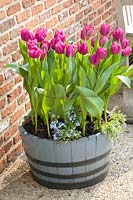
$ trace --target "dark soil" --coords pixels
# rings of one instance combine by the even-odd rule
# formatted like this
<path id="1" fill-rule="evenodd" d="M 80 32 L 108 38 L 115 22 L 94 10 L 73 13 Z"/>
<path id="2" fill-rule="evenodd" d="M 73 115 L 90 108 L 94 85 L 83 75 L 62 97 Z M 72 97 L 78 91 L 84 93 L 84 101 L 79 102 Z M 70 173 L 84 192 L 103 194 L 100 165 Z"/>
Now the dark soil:
<path id="1" fill-rule="evenodd" d="M 28 120 L 27 118 L 23 124 L 24 129 L 28 132 L 33 135 L 35 135 L 41 138 L 48 138 L 47 126 L 45 125 L 44 124 L 41 118 L 38 118 L 38 124 L 37 133 L 35 133 L 35 127 L 32 123 L 31 119 L 29 117 Z M 89 120 L 91 119 L 87 118 L 86 130 L 85 135 L 87 137 L 91 135 L 95 134 L 99 131 L 95 131 L 94 128 L 94 124 Z M 82 131 L 80 127 L 78 130 Z M 52 130 L 51 132 L 51 137 L 52 135 Z"/>

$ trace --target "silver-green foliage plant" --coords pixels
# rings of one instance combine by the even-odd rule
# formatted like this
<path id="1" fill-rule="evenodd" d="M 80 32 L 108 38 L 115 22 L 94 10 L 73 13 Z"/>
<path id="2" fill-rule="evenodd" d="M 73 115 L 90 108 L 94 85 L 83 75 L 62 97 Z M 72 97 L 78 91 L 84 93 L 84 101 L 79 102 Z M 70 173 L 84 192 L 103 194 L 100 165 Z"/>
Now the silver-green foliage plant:
<path id="1" fill-rule="evenodd" d="M 11 64 L 7 64 L 7 67 L 12 69 L 23 77 L 24 81 L 24 87 L 29 95 L 31 106 L 31 112 L 30 114 L 32 122 L 35 127 L 35 132 L 37 135 L 38 120 L 39 116 L 43 121 L 46 126 L 47 124 L 48 137 L 51 137 L 52 130 L 50 130 L 50 124 L 53 123 L 53 114 L 55 117 L 54 121 L 58 121 L 57 116 L 59 116 L 62 123 L 67 123 L 61 129 L 62 133 L 66 131 L 68 135 L 73 127 L 69 120 L 67 122 L 67 114 L 73 106 L 74 112 L 79 123 L 81 133 L 76 129 L 77 137 L 85 136 L 86 125 L 88 115 L 91 121 L 97 124 L 96 130 L 98 131 L 105 130 L 103 124 L 107 124 L 107 108 L 110 97 L 118 91 L 123 83 L 130 87 L 130 77 L 133 69 L 128 66 L 123 66 L 123 62 L 131 52 L 131 48 L 129 46 L 129 41 L 124 38 L 124 33 L 122 29 L 118 28 L 113 31 L 112 36 L 110 33 L 110 26 L 104 23 L 100 27 L 100 31 L 92 38 L 94 27 L 90 25 L 86 25 L 81 31 L 81 40 L 76 44 L 67 42 L 65 35 L 62 30 L 56 30 L 53 38 L 49 41 L 46 40 L 47 34 L 47 30 L 43 27 L 38 28 L 35 33 L 32 32 L 27 29 L 23 29 L 21 33 L 21 40 L 19 41 L 20 51 L 23 57 L 23 65 Z M 66 135 L 64 138 L 68 138 Z M 75 139 L 76 137 L 71 136 Z"/>

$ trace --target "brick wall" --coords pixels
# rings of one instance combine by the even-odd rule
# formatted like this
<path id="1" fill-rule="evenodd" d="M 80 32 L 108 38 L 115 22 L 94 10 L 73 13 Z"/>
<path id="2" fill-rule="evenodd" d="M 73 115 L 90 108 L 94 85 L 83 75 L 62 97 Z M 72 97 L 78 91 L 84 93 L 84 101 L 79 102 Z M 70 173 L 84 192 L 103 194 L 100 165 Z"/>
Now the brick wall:
<path id="1" fill-rule="evenodd" d="M 18 43 L 20 32 L 23 27 L 27 27 L 34 30 L 39 26 L 42 25 L 49 29 L 48 34 L 49 40 L 52 36 L 53 32 L 56 28 L 63 29 L 68 37 L 72 40 L 77 41 L 82 24 L 91 23 L 97 28 L 100 23 L 105 22 L 110 23 L 112 27 L 116 27 L 116 15 L 114 5 L 114 0 L 37 0 L 18 0 L 1 0 L 0 3 L 0 173 L 11 163 L 22 151 L 21 141 L 18 132 L 18 125 L 21 120 L 25 114 L 29 111 L 30 107 L 28 97 L 25 92 L 22 86 L 22 78 L 17 75 L 14 75 L 9 69 L 8 71 L 4 69 L 4 64 L 8 63 L 19 62 L 21 59 L 18 48 Z"/>

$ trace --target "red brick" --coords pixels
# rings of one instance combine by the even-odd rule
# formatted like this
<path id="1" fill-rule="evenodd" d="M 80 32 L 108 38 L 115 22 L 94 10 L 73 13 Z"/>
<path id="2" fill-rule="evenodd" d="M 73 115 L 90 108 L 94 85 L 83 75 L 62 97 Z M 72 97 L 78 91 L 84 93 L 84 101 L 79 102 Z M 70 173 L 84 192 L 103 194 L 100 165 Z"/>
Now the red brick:
<path id="1" fill-rule="evenodd" d="M 16 24 L 15 19 L 16 18 L 10 18 L 12 19 L 7 19 L 7 21 L 2 22 L 0 25 L 0 32 L 2 32 L 2 33 L 8 30 L 14 26 Z"/>
<path id="2" fill-rule="evenodd" d="M 16 42 L 18 41 L 14 42 L 8 45 L 5 45 L 7 46 L 3 48 L 3 55 L 7 55 L 11 53 L 17 49 L 18 47 L 18 42 Z"/>
<path id="3" fill-rule="evenodd" d="M 101 2 L 102 4 L 107 2 L 107 0 L 101 0 Z"/>
<path id="4" fill-rule="evenodd" d="M 20 134 L 18 131 L 17 133 L 13 138 L 13 144 L 17 144 L 21 139 Z"/>
<path id="5" fill-rule="evenodd" d="M 34 4 L 35 2 L 35 0 L 22 0 L 23 7 L 26 8 Z"/>
<path id="6" fill-rule="evenodd" d="M 84 10 L 84 15 L 88 15 L 92 10 L 92 8 L 93 7 L 89 6 Z"/>
<path id="7" fill-rule="evenodd" d="M 75 19 L 76 22 L 81 20 L 82 19 L 84 15 L 84 11 L 79 12 L 76 16 Z"/>
<path id="8" fill-rule="evenodd" d="M 19 119 L 24 115 L 24 108 L 23 107 L 19 108 L 11 117 L 10 120 L 10 124 L 12 124 Z"/>
<path id="9" fill-rule="evenodd" d="M 4 78 L 3 74 L 1 75 L 0 76 L 0 84 L 2 84 L 4 80 Z"/>
<path id="10" fill-rule="evenodd" d="M 21 10 L 21 6 L 19 2 L 15 3 L 15 4 L 10 6 L 7 11 L 7 15 L 9 16 L 15 14 L 19 11 Z"/>
<path id="11" fill-rule="evenodd" d="M 101 16 L 97 18 L 94 20 L 94 25 L 96 26 L 101 23 Z"/>
<path id="12" fill-rule="evenodd" d="M 89 15 L 89 19 L 91 20 L 95 19 L 96 15 L 96 12 L 93 12 L 93 13 Z"/>
<path id="13" fill-rule="evenodd" d="M 55 15 L 54 17 L 50 19 L 50 20 L 46 22 L 46 28 L 51 28 L 56 25 L 57 21 L 57 19 Z"/>
<path id="14" fill-rule="evenodd" d="M 5 130 L 3 134 L 4 136 L 4 141 L 7 141 L 14 133 L 15 135 L 15 133 L 18 129 L 18 123 L 17 122 L 11 126 L 6 130 Z"/>
<path id="15" fill-rule="evenodd" d="M 77 3 L 76 5 L 72 6 L 69 10 L 69 14 L 71 15 L 77 13 L 79 11 L 79 7 Z"/>
<path id="16" fill-rule="evenodd" d="M 111 5 L 111 1 L 110 1 L 106 3 L 105 6 L 105 10 L 108 10 L 109 9 Z"/>
<path id="17" fill-rule="evenodd" d="M 22 88 L 23 87 L 19 86 L 17 88 L 13 90 L 10 94 L 7 95 L 8 101 L 9 103 L 16 99 L 22 92 Z"/>
<path id="18" fill-rule="evenodd" d="M 74 24 L 75 20 L 75 16 L 74 16 L 70 18 L 65 22 L 65 27 L 68 27 Z"/>
<path id="19" fill-rule="evenodd" d="M 60 10 L 61 12 L 63 8 L 62 3 L 59 7 L 59 5 L 55 6 L 52 10 L 52 14 L 56 14 L 60 12 Z"/>
<path id="20" fill-rule="evenodd" d="M 19 51 L 16 51 L 12 56 L 12 58 L 13 62 L 14 62 L 20 59 L 22 56 L 21 56 Z"/>
<path id="21" fill-rule="evenodd" d="M 17 15 L 17 22 L 20 23 L 26 21 L 28 18 L 29 20 L 30 14 L 30 10 L 24 10 L 23 12 Z"/>
<path id="22" fill-rule="evenodd" d="M 67 0 L 63 3 L 63 7 L 66 8 L 70 7 L 72 4 L 72 0 Z"/>
<path id="23" fill-rule="evenodd" d="M 98 9 L 97 10 L 98 15 L 101 15 L 104 11 L 104 6 L 103 6 Z"/>
<path id="24" fill-rule="evenodd" d="M 0 68 L 1 70 L 4 66 L 5 65 L 8 63 L 12 62 L 11 61 L 10 57 L 7 57 L 7 58 L 1 61 L 0 62 Z"/>
<path id="25" fill-rule="evenodd" d="M 56 0 L 46 0 L 46 9 L 47 9 L 52 6 L 56 4 Z"/>
<path id="26" fill-rule="evenodd" d="M 3 134 L 1 137 L 0 135 L 0 146 L 3 144 L 4 140 Z"/>
<path id="27" fill-rule="evenodd" d="M 2 119 L 3 119 L 13 112 L 16 108 L 16 102 L 14 102 L 11 104 L 5 109 L 1 112 Z"/>
<path id="28" fill-rule="evenodd" d="M 44 23 L 44 21 L 48 19 L 49 17 L 50 19 L 51 13 L 50 11 L 44 11 L 44 13 L 42 13 L 39 17 L 39 21 L 40 23 Z"/>
<path id="29" fill-rule="evenodd" d="M 9 39 L 9 34 L 8 33 L 2 36 L 0 36 L 0 46 L 6 43 L 7 43 L 10 38 Z"/>
<path id="30" fill-rule="evenodd" d="M 0 11 L 0 20 L 4 18 L 5 18 L 5 12 L 4 11 Z"/>
<path id="31" fill-rule="evenodd" d="M 30 107 L 30 102 L 27 102 L 25 105 L 25 110 L 28 111 L 30 110 L 31 106 Z"/>
<path id="32" fill-rule="evenodd" d="M 25 26 L 20 26 L 20 27 L 12 29 L 12 31 L 10 31 L 10 38 L 11 40 L 16 38 L 16 37 L 20 36 L 21 31 L 24 27 Z"/>
<path id="33" fill-rule="evenodd" d="M 12 140 L 10 141 L 3 146 L 2 145 L 2 150 L 5 154 L 6 153 L 11 149 L 13 142 Z"/>
<path id="34" fill-rule="evenodd" d="M 36 25 L 37 27 L 38 23 L 38 18 L 34 18 L 36 19 L 33 19 L 26 24 L 26 26 L 30 29 L 34 29 Z"/>
<path id="35" fill-rule="evenodd" d="M 23 150 L 22 145 L 23 144 L 20 144 L 11 152 L 10 153 L 7 157 L 7 160 L 8 162 L 15 161 L 17 156 L 21 154 Z"/>
<path id="36" fill-rule="evenodd" d="M 40 13 L 43 9 L 43 5 L 41 4 L 39 5 L 37 5 L 32 8 L 32 15 L 36 15 Z"/>
<path id="37" fill-rule="evenodd" d="M 23 104 L 26 98 L 26 94 L 22 94 L 18 99 L 17 101 L 19 106 L 20 104 L 21 106 L 22 102 Z"/>
<path id="38" fill-rule="evenodd" d="M 4 7 L 4 6 L 9 4 L 12 3 L 12 0 L 0 0 L 0 8 Z"/>
<path id="39" fill-rule="evenodd" d="M 4 94 L 10 90 L 13 86 L 14 84 L 13 85 L 13 80 L 10 81 L 6 83 L 0 87 L 0 96 L 4 95 Z"/>
<path id="40" fill-rule="evenodd" d="M 0 160 L 0 173 L 2 173 L 7 165 L 7 158 L 6 157 Z"/>
<path id="41" fill-rule="evenodd" d="M 95 10 L 100 7 L 101 3 L 101 0 L 98 0 L 94 2 L 93 2 L 92 6 L 94 10 L 95 8 Z"/>
<path id="42" fill-rule="evenodd" d="M 107 11 L 102 15 L 102 19 L 107 19 L 107 18 L 109 15 L 109 11 Z"/>
<path id="43" fill-rule="evenodd" d="M 53 36 L 53 35 L 52 31 L 49 31 L 47 35 L 47 39 L 50 40 Z"/>
<path id="44" fill-rule="evenodd" d="M 58 16 L 59 21 L 64 21 L 68 16 L 68 11 L 65 11 L 63 12 L 59 15 Z"/>
<path id="45" fill-rule="evenodd" d="M 0 99 L 0 109 L 4 108 L 6 104 L 6 98 L 5 97 L 2 99 Z"/>
<path id="46" fill-rule="evenodd" d="M 15 82 L 16 83 L 22 82 L 23 80 L 23 79 L 20 75 L 16 75 Z"/>

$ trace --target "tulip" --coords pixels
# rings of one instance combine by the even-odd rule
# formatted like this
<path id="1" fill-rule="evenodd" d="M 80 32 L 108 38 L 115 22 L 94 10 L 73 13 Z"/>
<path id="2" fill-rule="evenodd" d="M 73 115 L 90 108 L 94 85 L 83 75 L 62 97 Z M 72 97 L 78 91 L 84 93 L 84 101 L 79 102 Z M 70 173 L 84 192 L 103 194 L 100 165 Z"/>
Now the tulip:
<path id="1" fill-rule="evenodd" d="M 110 48 L 111 53 L 115 55 L 116 54 L 120 53 L 121 49 L 120 45 L 118 43 L 114 42 L 113 42 L 111 46 L 111 50 Z"/>
<path id="2" fill-rule="evenodd" d="M 28 49 L 28 53 L 31 58 L 38 58 L 40 55 L 40 49 L 37 47 L 35 45 L 32 49 Z"/>
<path id="3" fill-rule="evenodd" d="M 66 45 L 66 56 L 69 57 L 71 56 L 72 58 L 75 54 L 75 48 L 73 44 L 71 45 Z"/>
<path id="4" fill-rule="evenodd" d="M 50 42 L 50 46 L 54 51 L 55 49 L 56 39 L 54 38 L 52 38 Z"/>
<path id="5" fill-rule="evenodd" d="M 91 46 L 94 47 L 95 45 L 96 37 L 93 37 L 91 40 Z"/>
<path id="6" fill-rule="evenodd" d="M 46 50 L 44 49 L 45 50 L 40 50 L 40 60 L 43 61 L 46 54 Z"/>
<path id="7" fill-rule="evenodd" d="M 110 31 L 110 26 L 108 24 L 104 23 L 100 26 L 100 31 L 101 35 L 106 36 L 107 36 Z"/>
<path id="8" fill-rule="evenodd" d="M 37 40 L 35 39 L 33 40 L 28 40 L 27 44 L 28 48 L 29 49 L 31 49 L 35 47 L 33 46 L 37 47 Z"/>
<path id="9" fill-rule="evenodd" d="M 55 44 L 55 49 L 56 53 L 61 54 L 63 54 L 64 53 L 65 45 L 61 40 L 59 41 Z"/>
<path id="10" fill-rule="evenodd" d="M 128 40 L 124 38 L 124 39 L 121 40 L 121 44 L 123 50 L 124 49 L 129 45 L 129 40 Z"/>
<path id="11" fill-rule="evenodd" d="M 50 43 L 47 41 L 43 41 L 41 45 L 41 49 L 44 50 L 48 51 L 50 48 Z"/>
<path id="12" fill-rule="evenodd" d="M 81 39 L 85 40 L 86 39 L 87 41 L 92 34 L 94 30 L 94 27 L 91 25 L 88 25 L 84 26 L 84 27 L 81 31 Z"/>
<path id="13" fill-rule="evenodd" d="M 92 54 L 89 59 L 91 64 L 96 65 L 98 65 L 100 61 L 97 57 L 96 53 L 94 54 Z"/>
<path id="14" fill-rule="evenodd" d="M 34 34 L 27 29 L 23 29 L 21 32 L 21 39 L 25 41 L 32 40 L 35 38 Z"/>
<path id="15" fill-rule="evenodd" d="M 98 49 L 97 47 L 96 55 L 98 59 L 102 59 L 106 58 L 107 54 L 107 50 L 108 49 L 104 48 L 99 47 Z"/>
<path id="16" fill-rule="evenodd" d="M 132 48 L 131 47 L 127 47 L 124 49 L 122 49 L 122 56 L 129 56 L 131 53 L 132 52 Z"/>
<path id="17" fill-rule="evenodd" d="M 88 53 L 88 48 L 87 44 L 83 42 L 82 44 L 78 43 L 77 47 L 78 45 L 78 50 L 80 54 L 84 55 Z"/>
<path id="18" fill-rule="evenodd" d="M 54 37 L 56 40 L 60 39 L 63 43 L 65 40 L 65 36 L 62 30 L 57 29 L 55 32 Z"/>
<path id="19" fill-rule="evenodd" d="M 38 42 L 41 42 L 46 38 L 47 34 L 47 29 L 43 27 L 39 27 L 41 28 L 38 28 L 35 34 L 35 38 L 36 38 Z"/>
<path id="20" fill-rule="evenodd" d="M 113 34 L 113 39 L 116 40 L 122 40 L 124 37 L 124 32 L 121 28 L 117 28 L 113 31 L 112 36 Z"/>
<path id="21" fill-rule="evenodd" d="M 103 36 L 105 37 L 100 37 L 99 42 L 100 46 L 103 47 L 106 43 L 107 42 L 109 41 L 109 37 Z"/>

